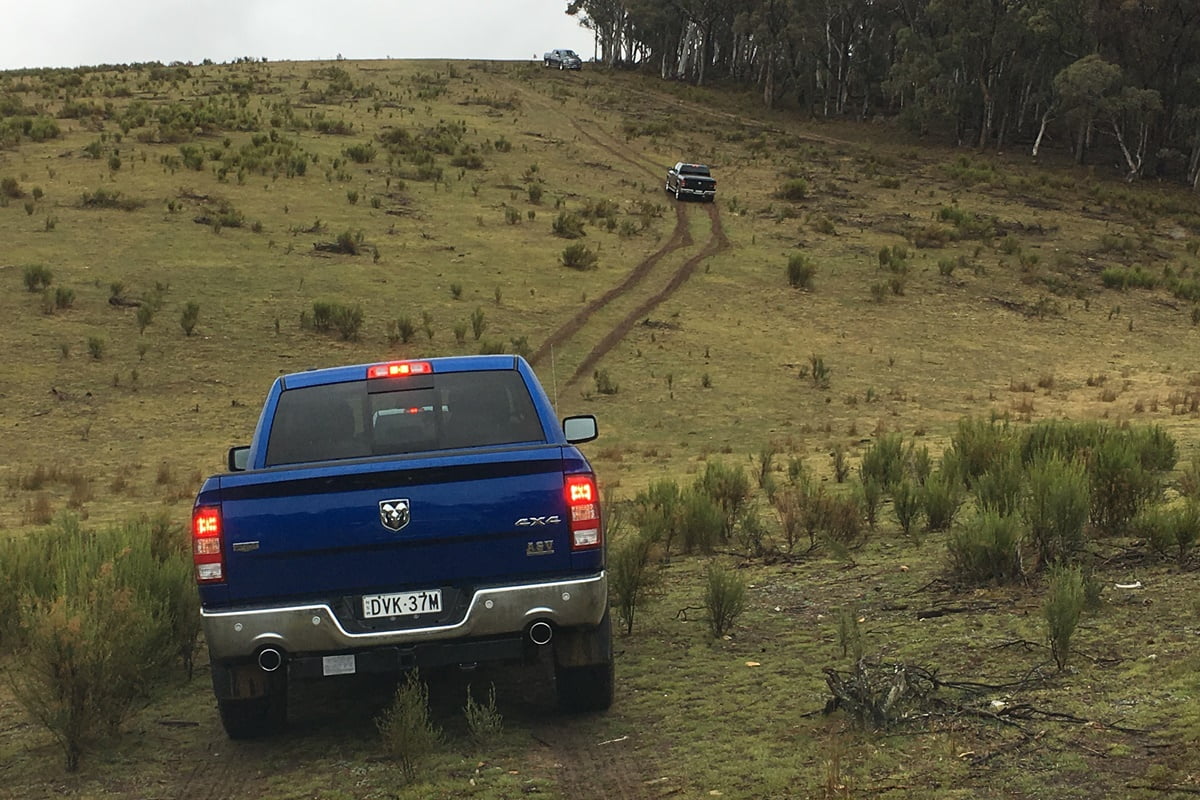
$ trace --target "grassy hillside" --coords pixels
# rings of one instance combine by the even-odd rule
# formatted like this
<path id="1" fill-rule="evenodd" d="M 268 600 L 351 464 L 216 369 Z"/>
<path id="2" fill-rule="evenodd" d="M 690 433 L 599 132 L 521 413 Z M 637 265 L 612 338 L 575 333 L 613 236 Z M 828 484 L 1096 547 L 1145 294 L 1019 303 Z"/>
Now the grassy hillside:
<path id="1" fill-rule="evenodd" d="M 1196 453 L 1200 386 L 1200 200 L 1172 185 L 1119 183 L 1103 170 L 1031 163 L 1024 153 L 979 153 L 908 141 L 886 125 L 819 125 L 732 95 L 625 74 L 548 72 L 538 65 L 385 61 L 222 65 L 0 74 L 0 241 L 0 336 L 6 356 L 0 395 L 0 534 L 32 535 L 66 509 L 97 525 L 164 510 L 184 522 L 201 476 L 223 469 L 225 447 L 249 440 L 261 398 L 275 375 L 313 366 L 502 350 L 530 356 L 561 413 L 597 413 L 603 434 L 588 453 L 616 499 L 628 499 L 664 475 L 688 483 L 711 462 L 742 466 L 769 449 L 780 466 L 796 458 L 833 489 L 834 453 L 855 464 L 872 441 L 893 432 L 939 453 L 963 416 L 1028 423 L 1057 418 L 1160 425 L 1178 440 L 1181 466 Z M 737 560 L 751 584 L 751 610 L 732 640 L 713 640 L 676 610 L 697 604 L 705 563 L 687 558 L 666 568 L 665 596 L 620 646 L 621 688 L 612 714 L 576 723 L 545 715 L 545 687 L 516 675 L 497 675 L 508 731 L 494 751 L 447 755 L 420 796 L 506 797 L 533 790 L 581 798 L 617 780 L 623 797 L 995 796 L 1112 796 L 1111 786 L 1196 786 L 1180 759 L 1197 738 L 1197 719 L 1176 716 L 1196 696 L 1195 573 L 1106 551 L 1100 565 L 1109 584 L 1136 577 L 1158 595 L 1120 598 L 1090 633 L 1098 658 L 1028 701 L 1090 721 L 1090 728 L 1022 722 L 1021 739 L 996 720 L 985 734 L 960 721 L 896 740 L 855 733 L 840 717 L 808 716 L 829 698 L 819 666 L 843 663 L 834 621 L 848 609 L 867 620 L 871 649 L 941 667 L 961 679 L 1016 674 L 1041 659 L 998 644 L 1039 639 L 1040 584 L 981 598 L 981 611 L 913 625 L 912 612 L 955 596 L 927 596 L 944 569 L 939 534 L 919 546 L 886 521 L 852 567 L 830 557 Z M 369 710 L 305 710 L 296 737 L 239 748 L 223 742 L 201 678 L 155 699 L 120 748 L 67 784 L 41 773 L 50 745 L 0 689 L 0 748 L 21 796 L 180 796 L 202 778 L 178 776 L 177 763 L 217 749 L 230 775 L 206 797 L 384 796 L 395 777 L 378 763 Z M 717 204 L 677 203 L 662 190 L 666 166 L 680 159 L 709 162 L 719 183 Z M 350 313 L 344 331 L 314 329 L 331 303 Z M 596 258 L 592 268 L 564 267 L 564 250 L 581 245 Z M 448 720 L 464 688 L 452 680 L 439 701 Z M 1131 715 L 1144 737 L 1104 726 Z M 190 303 L 199 308 L 190 336 L 181 321 Z M 780 530 L 763 503 L 769 540 Z"/>

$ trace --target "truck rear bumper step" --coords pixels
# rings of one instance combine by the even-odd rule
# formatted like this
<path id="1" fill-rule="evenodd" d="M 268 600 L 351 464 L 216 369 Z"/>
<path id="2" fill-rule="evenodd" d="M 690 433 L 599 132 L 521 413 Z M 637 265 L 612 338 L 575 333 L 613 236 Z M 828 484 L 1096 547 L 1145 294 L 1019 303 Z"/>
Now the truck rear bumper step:
<path id="1" fill-rule="evenodd" d="M 534 621 L 545 621 L 556 627 L 566 628 L 599 625 L 607 608 L 607 574 L 603 572 L 580 579 L 480 589 L 476 591 L 462 620 L 454 624 L 389 631 L 354 633 L 347 630 L 327 603 L 300 604 L 262 608 L 200 611 L 211 659 L 225 661 L 251 658 L 265 648 L 277 648 L 291 655 L 343 652 L 379 647 L 396 647 L 464 638 L 519 635 Z"/>

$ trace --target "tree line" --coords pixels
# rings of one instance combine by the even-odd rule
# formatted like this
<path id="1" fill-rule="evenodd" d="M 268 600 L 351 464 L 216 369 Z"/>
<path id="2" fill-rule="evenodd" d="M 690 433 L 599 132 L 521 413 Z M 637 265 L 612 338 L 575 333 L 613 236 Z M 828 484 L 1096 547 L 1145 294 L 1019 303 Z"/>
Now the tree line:
<path id="1" fill-rule="evenodd" d="M 1200 190 L 1200 4 L 1194 0 L 568 0 L 566 11 L 594 33 L 599 60 L 608 65 L 652 69 L 663 78 L 703 84 L 719 81 L 755 86 L 767 108 L 788 101 L 816 116 L 866 119 L 879 115 L 894 116 L 911 131 L 949 137 L 961 144 L 983 148 L 1029 147 L 1035 156 L 1045 141 L 1070 149 L 1077 163 L 1115 156 L 1129 179 L 1167 175 Z"/>

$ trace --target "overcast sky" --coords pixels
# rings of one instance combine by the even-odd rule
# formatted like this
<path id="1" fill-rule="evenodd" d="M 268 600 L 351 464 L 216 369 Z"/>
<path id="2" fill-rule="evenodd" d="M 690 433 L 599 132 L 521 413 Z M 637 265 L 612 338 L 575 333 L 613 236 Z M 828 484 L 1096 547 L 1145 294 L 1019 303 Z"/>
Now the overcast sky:
<path id="1" fill-rule="evenodd" d="M 53 67 L 157 61 L 229 61 L 245 56 L 275 60 L 333 59 L 339 54 L 348 59 L 531 59 L 552 48 L 573 48 L 586 59 L 593 55 L 592 32 L 580 27 L 577 18 L 565 15 L 567 0 L 40 0 L 0 0 L 0 68 Z"/>

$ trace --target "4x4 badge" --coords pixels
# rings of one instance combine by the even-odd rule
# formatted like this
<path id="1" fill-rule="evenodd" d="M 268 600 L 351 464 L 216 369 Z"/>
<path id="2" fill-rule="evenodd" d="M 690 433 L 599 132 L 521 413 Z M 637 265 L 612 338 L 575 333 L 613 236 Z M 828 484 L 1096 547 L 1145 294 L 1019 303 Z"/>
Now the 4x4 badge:
<path id="1" fill-rule="evenodd" d="M 399 531 L 410 523 L 410 502 L 407 498 L 379 501 L 380 519 L 383 526 L 392 531 Z"/>

